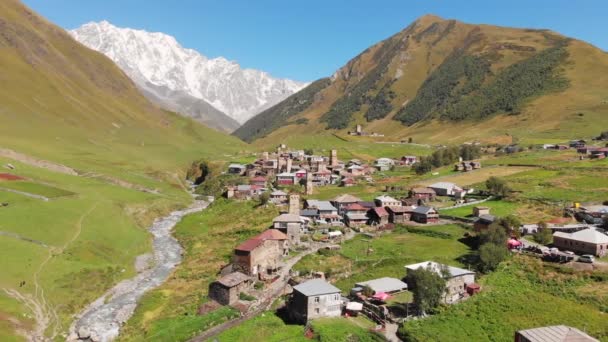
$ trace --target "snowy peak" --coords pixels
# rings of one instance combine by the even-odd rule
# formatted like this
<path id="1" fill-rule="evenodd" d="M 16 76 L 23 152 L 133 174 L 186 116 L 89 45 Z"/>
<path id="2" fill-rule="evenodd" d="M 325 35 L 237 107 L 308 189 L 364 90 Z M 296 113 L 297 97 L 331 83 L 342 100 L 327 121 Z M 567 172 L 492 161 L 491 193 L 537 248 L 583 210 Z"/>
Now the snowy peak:
<path id="1" fill-rule="evenodd" d="M 180 92 L 204 101 L 241 123 L 284 99 L 303 88 L 308 84 L 287 79 L 276 79 L 265 72 L 251 69 L 243 69 L 236 63 L 221 57 L 210 59 L 194 50 L 185 48 L 178 43 L 174 37 L 165 34 L 117 27 L 106 21 L 88 23 L 70 32 L 73 37 L 86 46 L 105 54 L 121 67 L 139 86 L 149 91 L 149 85 L 165 88 L 175 92 Z"/>

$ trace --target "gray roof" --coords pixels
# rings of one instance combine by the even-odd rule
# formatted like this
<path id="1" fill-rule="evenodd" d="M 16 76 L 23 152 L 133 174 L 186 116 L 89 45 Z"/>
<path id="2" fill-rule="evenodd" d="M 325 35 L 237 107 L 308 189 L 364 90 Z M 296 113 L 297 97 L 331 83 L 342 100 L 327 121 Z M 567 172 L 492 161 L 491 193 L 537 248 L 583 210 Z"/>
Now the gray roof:
<path id="1" fill-rule="evenodd" d="M 233 287 L 241 283 L 250 279 L 248 276 L 240 272 L 233 272 L 218 279 L 217 282 L 227 287 Z"/>
<path id="2" fill-rule="evenodd" d="M 276 190 L 271 193 L 272 196 L 285 196 L 288 194 L 280 190 Z"/>
<path id="3" fill-rule="evenodd" d="M 559 237 L 588 243 L 595 244 L 604 244 L 608 243 L 608 235 L 600 232 L 593 228 L 589 228 L 572 233 L 556 232 L 552 235 L 555 237 Z"/>
<path id="4" fill-rule="evenodd" d="M 434 188 L 450 190 L 456 187 L 458 187 L 456 184 L 448 182 L 437 182 L 439 183 L 435 183 L 429 186 L 430 188 Z"/>
<path id="5" fill-rule="evenodd" d="M 247 167 L 245 165 L 233 163 L 228 166 L 228 168 L 238 168 L 242 169 Z"/>
<path id="6" fill-rule="evenodd" d="M 394 292 L 404 290 L 408 288 L 407 284 L 396 278 L 385 277 L 381 278 L 363 282 L 359 282 L 354 285 L 362 287 L 367 286 L 371 288 L 375 293 L 382 292 Z"/>
<path id="7" fill-rule="evenodd" d="M 339 289 L 327 282 L 321 279 L 314 279 L 309 281 L 305 282 L 293 287 L 293 290 L 298 292 L 306 296 L 313 296 L 327 294 L 338 293 L 342 292 Z"/>
<path id="8" fill-rule="evenodd" d="M 314 207 L 322 211 L 337 211 L 337 209 L 328 201 L 311 200 L 313 199 L 306 201 L 309 207 Z"/>
<path id="9" fill-rule="evenodd" d="M 420 207 L 416 207 L 413 211 L 415 213 L 422 214 L 426 214 L 430 212 L 431 210 L 435 210 L 431 207 L 423 206 L 418 206 Z"/>
<path id="10" fill-rule="evenodd" d="M 430 266 L 431 270 L 432 270 L 440 274 L 442 267 L 446 267 L 451 277 L 455 277 L 464 275 L 469 274 L 475 274 L 475 272 L 464 269 L 451 266 L 447 265 L 440 264 L 432 261 L 426 261 L 420 263 L 404 266 L 408 270 L 416 270 L 421 267 L 426 268 Z"/>
<path id="11" fill-rule="evenodd" d="M 518 331 L 518 334 L 524 337 L 531 342 L 596 342 L 600 341 L 577 329 L 563 325 L 558 325 L 556 326 L 552 326 L 536 328 Z"/>
<path id="12" fill-rule="evenodd" d="M 496 219 L 496 217 L 492 215 L 486 214 L 482 215 L 480 215 L 477 221 L 479 221 L 487 223 L 493 223 Z"/>
<path id="13" fill-rule="evenodd" d="M 283 214 L 279 216 L 278 216 L 273 219 L 273 222 L 279 222 L 290 223 L 295 222 L 300 223 L 301 221 L 301 219 L 299 215 L 289 214 Z"/>
<path id="14" fill-rule="evenodd" d="M 300 211 L 300 216 L 310 217 L 311 216 L 317 216 L 319 215 L 319 211 L 316 209 L 303 209 L 301 210 Z"/>

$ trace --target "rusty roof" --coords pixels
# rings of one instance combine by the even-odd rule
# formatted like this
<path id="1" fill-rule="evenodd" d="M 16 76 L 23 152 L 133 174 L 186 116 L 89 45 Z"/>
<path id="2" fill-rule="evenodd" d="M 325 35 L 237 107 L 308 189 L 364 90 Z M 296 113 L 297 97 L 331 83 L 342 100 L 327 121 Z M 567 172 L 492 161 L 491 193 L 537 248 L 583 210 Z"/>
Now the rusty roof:
<path id="1" fill-rule="evenodd" d="M 269 240 L 286 240 L 288 239 L 287 235 L 276 229 L 268 229 L 260 234 L 242 243 L 235 248 L 235 250 L 244 251 L 251 251 L 260 246 L 264 241 Z"/>

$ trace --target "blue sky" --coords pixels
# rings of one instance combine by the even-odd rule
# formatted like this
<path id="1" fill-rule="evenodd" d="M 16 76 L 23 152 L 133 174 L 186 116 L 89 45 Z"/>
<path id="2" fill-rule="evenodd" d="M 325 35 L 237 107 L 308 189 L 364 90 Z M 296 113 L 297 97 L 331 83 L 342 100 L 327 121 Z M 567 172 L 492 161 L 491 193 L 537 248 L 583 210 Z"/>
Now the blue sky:
<path id="1" fill-rule="evenodd" d="M 548 28 L 569 36 L 587 41 L 605 50 L 608 48 L 608 26 L 604 23 L 608 10 L 608 1 L 604 0 L 352 0 L 177 0 L 170 1 L 150 0 L 24 0 L 25 4 L 55 23 L 67 29 L 75 28 L 87 22 L 107 20 L 118 26 L 164 32 L 173 36 L 184 46 L 195 49 L 209 57 L 223 56 L 236 61 L 242 66 L 267 71 L 275 76 L 307 81 L 330 75 L 350 59 L 371 45 L 401 30 L 418 17 L 430 13 L 446 18 L 472 23 L 484 23 L 505 26 L 533 28 Z"/>

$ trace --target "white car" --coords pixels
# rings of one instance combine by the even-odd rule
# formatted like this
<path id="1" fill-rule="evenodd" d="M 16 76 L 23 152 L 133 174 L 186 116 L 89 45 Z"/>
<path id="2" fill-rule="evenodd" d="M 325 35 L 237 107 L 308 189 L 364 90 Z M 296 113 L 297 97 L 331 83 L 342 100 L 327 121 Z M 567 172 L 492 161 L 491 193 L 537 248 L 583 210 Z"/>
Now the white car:
<path id="1" fill-rule="evenodd" d="M 591 255 L 583 255 L 578 258 L 578 262 L 589 263 L 594 263 L 595 259 L 595 257 Z"/>

